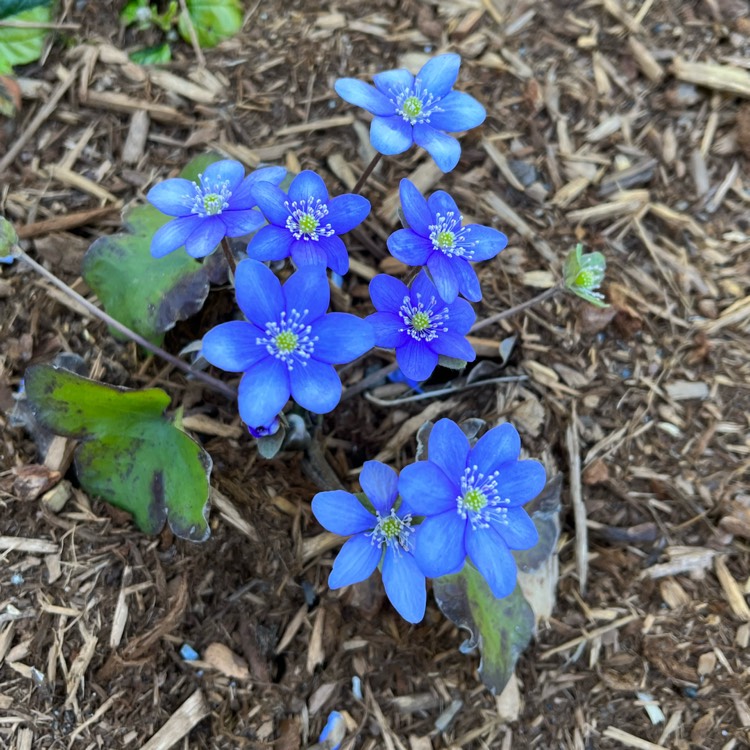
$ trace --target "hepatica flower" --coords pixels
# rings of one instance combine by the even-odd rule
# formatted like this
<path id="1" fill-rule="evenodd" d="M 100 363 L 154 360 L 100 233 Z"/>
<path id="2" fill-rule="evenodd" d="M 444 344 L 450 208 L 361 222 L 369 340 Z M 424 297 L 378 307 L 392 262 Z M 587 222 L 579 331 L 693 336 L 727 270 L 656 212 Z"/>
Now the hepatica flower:
<path id="1" fill-rule="evenodd" d="M 404 468 L 399 478 L 399 489 L 405 505 L 414 515 L 427 516 L 415 532 L 415 556 L 423 573 L 429 578 L 459 572 L 467 556 L 486 580 L 495 596 L 501 598 L 510 594 L 515 587 L 517 569 L 511 550 L 529 549 L 537 544 L 538 535 L 532 520 L 521 506 L 534 498 L 544 487 L 547 478 L 542 464 L 533 460 L 519 461 L 520 439 L 514 427 L 507 423 L 491 429 L 471 449 L 468 440 L 456 423 L 442 418 L 433 428 L 428 441 L 428 460 L 417 462 Z"/>
<path id="2" fill-rule="evenodd" d="M 379 152 L 386 155 L 400 154 L 416 143 L 429 153 L 443 172 L 450 172 L 458 162 L 461 151 L 459 141 L 446 133 L 463 131 L 476 127 L 484 121 L 486 114 L 481 104 L 468 94 L 451 90 L 457 78 L 461 60 L 459 54 L 444 54 L 429 60 L 415 76 L 403 69 L 382 72 L 374 76 L 374 87 L 356 79 L 344 78 L 335 82 L 335 91 L 346 101 L 362 108 L 375 115 L 370 131 L 371 145 Z"/>
<path id="3" fill-rule="evenodd" d="M 254 188 L 263 183 L 278 184 L 285 178 L 286 170 L 281 167 L 272 167 L 255 170 L 247 178 L 242 163 L 231 160 L 222 160 L 209 165 L 196 182 L 183 178 L 172 178 L 155 185 L 147 194 L 148 201 L 163 213 L 175 218 L 155 232 L 151 245 L 151 256 L 162 257 L 184 245 L 187 253 L 192 257 L 201 258 L 211 253 L 224 237 L 239 237 L 255 231 L 264 224 L 263 215 L 253 208 L 256 204 L 253 193 Z"/>
<path id="4" fill-rule="evenodd" d="M 360 476 L 360 481 L 364 494 L 373 507 L 374 513 L 367 509 L 354 494 L 340 490 L 317 493 L 312 502 L 313 513 L 322 526 L 333 533 L 351 537 L 343 546 L 335 560 L 328 582 L 331 590 L 366 580 L 382 561 L 382 577 L 387 596 L 402 617 L 412 623 L 419 622 L 424 616 L 426 601 L 425 578 L 414 559 L 413 550 L 414 529 L 411 515 L 403 505 L 395 510 L 398 493 L 398 477 L 393 469 L 377 461 L 366 461 Z"/>
<path id="5" fill-rule="evenodd" d="M 248 253 L 251 258 L 263 261 L 280 260 L 290 256 L 298 268 L 311 265 L 331 268 L 336 273 L 345 274 L 349 267 L 349 260 L 345 245 L 339 235 L 346 233 L 361 223 L 370 212 L 370 204 L 364 197 L 354 194 L 346 194 L 330 199 L 325 183 L 317 173 L 307 170 L 296 176 L 289 187 L 288 195 L 274 185 L 267 183 L 257 188 L 254 193 L 261 209 L 269 223 L 254 236 L 248 247 Z"/>
<path id="6" fill-rule="evenodd" d="M 475 359 L 475 352 L 465 337 L 475 320 L 475 315 L 470 304 L 461 298 L 449 304 L 440 298 L 434 285 L 423 270 L 413 281 L 410 288 L 397 279 L 386 275 L 378 275 L 370 282 L 370 295 L 377 312 L 368 317 L 374 328 L 376 346 L 395 349 L 397 361 L 402 371 L 407 378 L 417 381 L 425 380 L 431 375 L 438 363 L 439 354 L 468 362 Z"/>
<path id="7" fill-rule="evenodd" d="M 246 424 L 254 428 L 271 425 L 291 396 L 302 407 L 316 413 L 328 413 L 339 403 L 342 384 L 333 365 L 349 362 L 369 350 L 374 344 L 374 335 L 368 322 L 353 315 L 341 313 L 326 314 L 330 296 L 328 281 L 322 268 L 302 268 L 292 275 L 283 286 L 272 272 L 258 260 L 246 259 L 238 264 L 235 277 L 237 303 L 248 320 L 222 323 L 204 336 L 202 354 L 212 364 L 230 372 L 244 372 L 239 387 L 238 399 L 240 416 Z"/>
<path id="8" fill-rule="evenodd" d="M 491 259 L 507 246 L 507 237 L 501 232 L 492 228 L 475 224 L 463 225 L 463 218 L 453 198 L 445 191 L 437 191 L 426 200 L 413 183 L 403 178 L 400 184 L 400 198 L 404 216 L 409 228 L 397 230 L 388 238 L 387 245 L 392 255 L 405 264 L 415 266 L 426 265 L 442 299 L 449 303 L 454 301 L 459 293 L 473 302 L 480 301 L 482 296 L 478 278 L 470 263 Z"/>

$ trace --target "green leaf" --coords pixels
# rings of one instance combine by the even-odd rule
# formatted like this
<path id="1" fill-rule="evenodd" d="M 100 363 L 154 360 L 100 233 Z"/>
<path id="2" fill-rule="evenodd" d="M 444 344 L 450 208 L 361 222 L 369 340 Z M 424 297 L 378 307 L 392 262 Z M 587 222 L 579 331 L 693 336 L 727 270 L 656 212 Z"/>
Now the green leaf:
<path id="1" fill-rule="evenodd" d="M 177 536 L 193 541 L 204 541 L 209 537 L 208 512 L 209 480 L 212 463 L 210 457 L 202 447 L 177 427 L 164 413 L 170 402 L 169 395 L 160 389 L 130 390 L 102 384 L 60 368 L 47 365 L 29 367 L 25 374 L 25 390 L 34 415 L 42 425 L 55 433 L 80 440 L 75 452 L 75 466 L 80 483 L 85 490 L 132 514 L 138 527 L 147 534 L 158 534 L 166 521 Z"/>
<path id="2" fill-rule="evenodd" d="M 148 0 L 132 0 L 125 5 L 120 14 L 120 20 L 126 27 L 136 22 L 139 28 L 143 30 L 148 28 L 152 24 L 153 11 Z"/>
<path id="3" fill-rule="evenodd" d="M 47 30 L 39 28 L 0 27 L 0 74 L 6 74 L 12 72 L 13 66 L 26 64 L 37 60 L 41 56 L 46 38 Z M 0 20 L 17 21 L 30 24 L 37 23 L 45 24 L 51 22 L 50 0 L 42 2 L 35 0 L 0 0 Z"/>
<path id="4" fill-rule="evenodd" d="M 84 257 L 82 274 L 85 281 L 98 296 L 106 311 L 116 319 L 155 344 L 161 344 L 165 332 L 173 327 L 178 320 L 186 319 L 201 309 L 209 291 L 209 266 L 201 263 L 179 250 L 159 259 L 153 257 L 149 251 L 153 233 L 171 219 L 148 204 L 134 208 L 124 214 L 124 222 L 127 232 L 98 238 L 89 248 Z M 180 176 L 193 180 L 211 163 L 221 158 L 214 155 L 203 155 L 192 160 L 182 172 Z M 114 337 L 123 338 L 113 330 Z"/>
<path id="5" fill-rule="evenodd" d="M 599 252 L 584 254 L 582 245 L 579 243 L 566 259 L 564 266 L 564 278 L 565 288 L 570 292 L 598 307 L 609 307 L 604 301 L 604 295 L 597 291 L 604 279 L 606 271 L 606 260 L 603 254 Z"/>
<path id="6" fill-rule="evenodd" d="M 161 44 L 140 49 L 130 53 L 129 57 L 134 62 L 141 65 L 149 65 L 167 63 L 172 59 L 171 50 L 169 43 L 165 42 Z"/>
<path id="7" fill-rule="evenodd" d="M 196 33 L 199 45 L 203 48 L 215 46 L 225 39 L 230 37 L 237 33 L 242 27 L 243 15 L 241 0 L 186 0 L 186 5 L 189 16 Z M 179 15 L 178 26 L 179 32 L 183 39 L 189 43 L 191 39 L 189 24 L 185 12 Z"/>
<path id="8" fill-rule="evenodd" d="M 0 214 L 0 263 L 11 263 L 15 259 L 14 252 L 18 242 L 18 237 L 13 225 Z"/>

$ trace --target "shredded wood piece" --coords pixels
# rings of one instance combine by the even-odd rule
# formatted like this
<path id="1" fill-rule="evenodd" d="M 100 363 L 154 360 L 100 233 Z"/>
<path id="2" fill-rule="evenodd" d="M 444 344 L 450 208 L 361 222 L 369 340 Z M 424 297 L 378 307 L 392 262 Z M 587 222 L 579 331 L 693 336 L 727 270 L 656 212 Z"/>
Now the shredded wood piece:
<path id="1" fill-rule="evenodd" d="M 585 594 L 588 575 L 588 558 L 587 513 L 582 494 L 580 447 L 579 445 L 576 408 L 576 401 L 573 401 L 570 423 L 566 429 L 566 444 L 568 455 L 570 492 L 574 515 L 576 563 L 581 595 Z"/>
<path id="2" fill-rule="evenodd" d="M 602 733 L 604 737 L 614 739 L 622 743 L 628 747 L 635 748 L 638 750 L 670 750 L 662 745 L 656 744 L 638 737 L 616 727 L 610 726 Z"/>
<path id="3" fill-rule="evenodd" d="M 162 727 L 146 744 L 142 746 L 141 750 L 167 750 L 172 747 L 184 737 L 202 720 L 210 714 L 210 709 L 201 690 L 197 690 L 185 701 Z"/>

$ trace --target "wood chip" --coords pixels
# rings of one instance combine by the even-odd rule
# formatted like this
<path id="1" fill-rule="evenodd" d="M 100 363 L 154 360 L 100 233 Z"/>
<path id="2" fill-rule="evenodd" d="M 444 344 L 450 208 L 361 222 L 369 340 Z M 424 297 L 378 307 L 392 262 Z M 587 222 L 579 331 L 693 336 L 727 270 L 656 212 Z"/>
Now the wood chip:
<path id="1" fill-rule="evenodd" d="M 29 538 L 0 536 L 0 552 L 14 551 L 25 552 L 36 554 L 47 554 L 58 553 L 60 549 L 59 545 L 46 540 Z"/>
<path id="2" fill-rule="evenodd" d="M 247 662 L 222 643 L 214 642 L 207 646 L 203 655 L 202 661 L 231 679 L 246 680 L 250 678 L 250 672 Z"/>
<path id="3" fill-rule="evenodd" d="M 78 626 L 83 640 L 83 644 L 71 666 L 66 679 L 66 691 L 67 697 L 63 708 L 71 707 L 76 699 L 76 693 L 84 678 L 84 676 L 95 654 L 99 638 L 89 632 L 79 619 Z"/>
<path id="4" fill-rule="evenodd" d="M 677 79 L 718 91 L 728 92 L 743 97 L 750 98 L 750 73 L 737 67 L 712 63 L 690 62 L 680 57 L 675 57 L 670 70 Z"/>
<path id="5" fill-rule="evenodd" d="M 580 445 L 578 440 L 576 406 L 573 401 L 570 423 L 566 429 L 566 446 L 568 454 L 570 493 L 574 513 L 576 564 L 581 595 L 585 593 L 588 575 L 588 560 L 587 513 L 582 494 Z"/>
<path id="6" fill-rule="evenodd" d="M 604 737 L 616 740 L 628 747 L 638 750 L 669 750 L 669 748 L 640 738 L 616 727 L 610 726 L 602 732 Z"/>
<path id="7" fill-rule="evenodd" d="M 306 670 L 311 676 L 314 672 L 316 667 L 325 661 L 325 650 L 323 644 L 323 635 L 325 620 L 325 609 L 320 607 L 315 616 L 315 620 L 308 644 L 306 663 Z"/>
<path id="8" fill-rule="evenodd" d="M 177 710 L 164 725 L 147 743 L 142 746 L 140 750 L 167 750 L 177 744 L 182 738 L 187 736 L 198 723 L 210 714 L 210 709 L 201 690 L 197 690 Z"/>
<path id="9" fill-rule="evenodd" d="M 724 557 L 717 556 L 714 561 L 716 575 L 723 590 L 732 612 L 739 618 L 745 622 L 750 622 L 750 609 L 738 584 L 729 571 Z"/>

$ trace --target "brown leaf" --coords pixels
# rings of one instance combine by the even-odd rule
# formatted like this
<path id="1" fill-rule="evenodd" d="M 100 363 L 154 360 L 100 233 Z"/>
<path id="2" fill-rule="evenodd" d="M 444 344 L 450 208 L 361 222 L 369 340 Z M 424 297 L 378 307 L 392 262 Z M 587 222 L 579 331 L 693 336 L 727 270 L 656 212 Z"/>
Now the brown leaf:
<path id="1" fill-rule="evenodd" d="M 583 470 L 582 475 L 583 483 L 587 485 L 594 485 L 606 482 L 609 478 L 609 471 L 607 465 L 601 458 L 597 458 Z"/>

